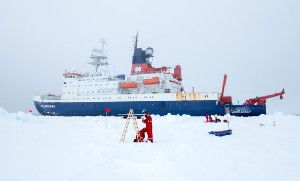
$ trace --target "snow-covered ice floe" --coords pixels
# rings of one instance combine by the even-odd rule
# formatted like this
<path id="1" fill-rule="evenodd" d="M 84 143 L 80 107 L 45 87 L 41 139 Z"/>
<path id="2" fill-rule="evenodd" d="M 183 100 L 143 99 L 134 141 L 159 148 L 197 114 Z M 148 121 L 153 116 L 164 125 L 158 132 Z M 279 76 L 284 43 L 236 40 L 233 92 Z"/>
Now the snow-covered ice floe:
<path id="1" fill-rule="evenodd" d="M 205 117 L 177 116 L 168 115 L 163 117 L 153 115 L 154 143 L 132 143 L 135 133 L 131 124 L 124 144 L 119 142 L 124 124 L 124 120 L 116 117 L 51 117 L 35 116 L 25 113 L 9 113 L 0 107 L 0 180 L 20 181 L 24 180 L 37 181 L 59 181 L 128 180 L 132 181 L 151 180 L 190 180 L 194 181 L 205 180 L 279 180 L 297 180 L 300 176 L 299 170 L 300 166 L 300 117 L 281 113 L 245 118 L 231 117 L 229 126 L 233 130 L 232 135 L 221 137 L 212 136 L 207 132 L 228 129 L 227 123 L 204 123 Z M 139 128 L 145 126 L 139 121 Z"/>
<path id="2" fill-rule="evenodd" d="M 2 116 L 8 114 L 8 113 L 4 108 L 0 107 L 0 116 Z"/>

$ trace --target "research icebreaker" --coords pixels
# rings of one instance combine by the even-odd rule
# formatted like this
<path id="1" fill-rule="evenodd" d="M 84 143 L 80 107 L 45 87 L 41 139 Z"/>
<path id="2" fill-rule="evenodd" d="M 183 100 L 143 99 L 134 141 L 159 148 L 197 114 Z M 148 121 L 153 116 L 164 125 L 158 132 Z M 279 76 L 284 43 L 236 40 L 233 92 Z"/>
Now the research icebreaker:
<path id="1" fill-rule="evenodd" d="M 284 91 L 270 95 L 247 100 L 243 105 L 233 105 L 231 96 L 224 96 L 224 92 L 227 76 L 224 76 L 223 84 L 221 93 L 215 92 L 185 92 L 182 83 L 182 73 L 181 66 L 169 67 L 164 66 L 158 68 L 152 67 L 152 62 L 154 51 L 151 47 L 146 49 L 138 48 L 138 36 L 136 36 L 134 46 L 134 51 L 132 59 L 131 71 L 130 75 L 121 74 L 119 75 L 111 75 L 108 67 L 109 62 L 102 45 L 102 49 L 94 49 L 88 63 L 95 67 L 94 72 L 82 73 L 74 71 L 65 71 L 63 75 L 64 77 L 62 95 L 49 94 L 43 95 L 38 95 L 34 97 L 34 103 L 38 112 L 43 115 L 72 116 L 92 116 L 107 115 L 112 116 L 125 115 L 131 108 L 136 113 L 142 113 L 144 109 L 152 114 L 161 115 L 165 115 L 169 114 L 176 115 L 189 115 L 193 116 L 216 115 L 222 115 L 229 114 L 237 116 L 257 116 L 262 114 L 266 114 L 266 99 L 280 95 L 281 99 Z"/>

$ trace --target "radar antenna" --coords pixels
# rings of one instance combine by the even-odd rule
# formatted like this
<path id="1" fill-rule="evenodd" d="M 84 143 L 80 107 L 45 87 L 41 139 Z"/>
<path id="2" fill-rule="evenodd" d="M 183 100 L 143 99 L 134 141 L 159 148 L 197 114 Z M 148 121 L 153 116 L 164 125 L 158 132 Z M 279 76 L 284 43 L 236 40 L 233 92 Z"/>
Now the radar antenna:
<path id="1" fill-rule="evenodd" d="M 102 38 L 101 43 L 101 49 L 94 49 L 93 48 L 92 53 L 90 57 L 90 60 L 87 62 L 95 67 L 95 73 L 98 73 L 99 68 L 102 67 L 106 69 L 109 64 L 107 60 L 108 58 L 105 53 L 105 47 L 107 44 L 107 43 L 104 38 L 103 40 Z"/>

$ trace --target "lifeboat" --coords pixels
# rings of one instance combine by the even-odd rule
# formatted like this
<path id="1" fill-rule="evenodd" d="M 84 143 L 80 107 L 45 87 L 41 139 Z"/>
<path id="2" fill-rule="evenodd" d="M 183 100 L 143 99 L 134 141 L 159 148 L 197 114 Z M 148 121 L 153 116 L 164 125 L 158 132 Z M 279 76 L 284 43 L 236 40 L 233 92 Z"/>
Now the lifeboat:
<path id="1" fill-rule="evenodd" d="M 123 89 L 132 89 L 130 88 L 135 89 L 137 88 L 137 83 L 135 82 L 122 82 L 121 84 L 120 82 L 120 87 Z"/>
<path id="2" fill-rule="evenodd" d="M 65 77 L 80 77 L 81 75 L 81 74 L 73 72 L 66 72 L 62 75 Z"/>
<path id="3" fill-rule="evenodd" d="M 144 79 L 143 82 L 144 85 L 152 85 L 159 84 L 160 83 L 159 78 L 160 77 L 155 77 L 148 79 Z"/>

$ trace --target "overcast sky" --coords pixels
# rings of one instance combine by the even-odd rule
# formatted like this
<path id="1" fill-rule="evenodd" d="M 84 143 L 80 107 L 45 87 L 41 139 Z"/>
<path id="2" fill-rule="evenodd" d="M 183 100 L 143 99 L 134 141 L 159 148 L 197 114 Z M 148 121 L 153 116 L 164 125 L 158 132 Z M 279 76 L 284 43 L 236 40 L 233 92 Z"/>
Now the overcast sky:
<path id="1" fill-rule="evenodd" d="M 0 106 L 12 112 L 25 111 L 29 108 L 34 108 L 32 100 L 35 93 L 61 93 L 63 84 L 63 73 L 66 68 L 73 68 L 84 70 L 91 68 L 86 63 L 90 54 L 90 50 L 100 45 L 100 38 L 107 38 L 110 59 L 116 73 L 130 73 L 132 52 L 132 38 L 138 29 L 140 37 L 139 46 L 146 48 L 150 46 L 154 48 L 154 66 L 170 66 L 181 65 L 183 69 L 183 82 L 186 90 L 191 91 L 193 86 L 199 91 L 220 91 L 223 74 L 228 73 L 227 95 L 232 95 L 235 103 L 242 103 L 245 99 L 279 91 L 284 87 L 287 93 L 283 102 L 276 98 L 268 101 L 268 112 L 280 111 L 290 113 L 300 113 L 300 83 L 299 79 L 300 55 L 300 0 L 186 0 L 182 1 L 170 0 L 87 0 L 82 1 L 70 0 L 0 0 Z"/>

